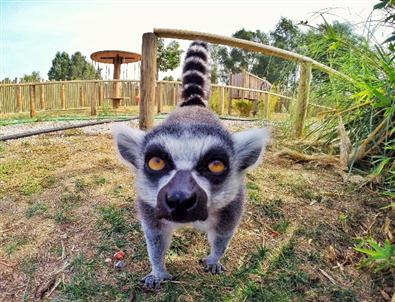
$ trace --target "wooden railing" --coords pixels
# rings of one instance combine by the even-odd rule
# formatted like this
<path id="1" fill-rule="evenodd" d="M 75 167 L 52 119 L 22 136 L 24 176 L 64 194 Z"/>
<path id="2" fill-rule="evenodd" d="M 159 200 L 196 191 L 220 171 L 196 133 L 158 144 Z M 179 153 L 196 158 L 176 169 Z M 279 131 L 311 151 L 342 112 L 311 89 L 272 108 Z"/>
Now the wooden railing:
<path id="1" fill-rule="evenodd" d="M 57 81 L 32 83 L 0 84 L 0 114 L 19 113 L 25 113 L 29 112 L 32 118 L 39 112 L 61 111 L 74 110 L 90 110 L 90 115 L 96 115 L 98 110 L 106 108 L 110 109 L 111 105 L 110 99 L 114 94 L 113 85 L 114 80 L 91 80 L 79 81 Z M 231 91 L 245 92 L 249 94 L 254 94 L 254 98 L 264 101 L 264 117 L 269 119 L 269 100 L 270 96 L 287 100 L 294 100 L 290 97 L 273 92 L 225 85 L 211 84 L 212 96 L 215 95 L 215 104 L 210 104 L 217 111 L 219 115 L 223 115 L 227 108 L 227 114 L 232 114 L 232 104 Z M 163 111 L 163 106 L 176 106 L 179 100 L 181 82 L 177 81 L 157 81 L 155 88 L 154 113 Z M 136 80 L 117 80 L 121 85 L 122 106 L 138 106 L 140 98 L 140 82 Z M 209 102 L 213 102 L 214 97 L 210 97 Z"/>
<path id="2" fill-rule="evenodd" d="M 81 81 L 58 81 L 31 83 L 5 84 L 0 84 L 0 113 L 15 113 L 30 112 L 31 117 L 35 116 L 37 111 L 46 111 L 78 109 L 82 109 L 91 108 L 92 114 L 96 114 L 95 111 L 97 106 L 103 106 L 106 99 L 113 95 L 113 88 L 112 81 L 105 81 L 91 80 Z M 124 100 L 129 105 L 137 105 L 136 98 L 139 94 L 139 81 L 124 81 L 120 80 L 123 93 L 129 98 Z"/>

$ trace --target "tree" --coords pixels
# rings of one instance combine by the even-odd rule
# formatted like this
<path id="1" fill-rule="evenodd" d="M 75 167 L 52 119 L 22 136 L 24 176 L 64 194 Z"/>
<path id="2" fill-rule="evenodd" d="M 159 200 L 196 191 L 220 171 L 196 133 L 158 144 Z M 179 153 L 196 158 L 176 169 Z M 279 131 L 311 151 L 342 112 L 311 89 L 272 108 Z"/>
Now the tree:
<path id="1" fill-rule="evenodd" d="M 33 71 L 30 75 L 24 74 L 25 75 L 21 78 L 21 82 L 30 82 L 28 83 L 36 82 L 40 82 L 42 79 L 39 72 L 37 71 Z"/>
<path id="2" fill-rule="evenodd" d="M 70 73 L 69 77 L 71 80 L 75 80 L 79 79 L 80 80 L 101 79 L 100 70 L 95 70 L 94 66 L 87 61 L 85 56 L 83 56 L 80 51 L 79 53 L 78 51 L 71 56 Z"/>
<path id="3" fill-rule="evenodd" d="M 257 69 L 264 68 L 266 72 L 266 77 L 271 83 L 276 83 L 283 88 L 291 88 L 295 83 L 296 70 L 297 66 L 295 63 L 276 57 L 264 57 L 267 59 L 258 63 Z M 270 32 L 270 45 L 282 49 L 298 53 L 301 42 L 302 34 L 296 24 L 295 24 L 289 19 L 282 17 L 276 25 L 275 29 Z"/>
<path id="4" fill-rule="evenodd" d="M 236 48 L 219 47 L 215 54 L 218 56 L 218 61 L 221 66 L 219 73 L 222 80 L 227 81 L 230 73 L 237 73 L 243 70 L 250 72 L 252 72 L 255 64 L 262 55 L 258 53 L 242 49 Z M 246 30 L 243 28 L 232 35 L 233 37 L 251 41 L 264 44 L 268 44 L 268 39 L 267 35 L 263 32 L 259 30 L 255 31 Z"/>
<path id="5" fill-rule="evenodd" d="M 157 76 L 159 71 L 165 72 L 168 71 L 173 70 L 179 66 L 180 64 L 181 55 L 183 52 L 180 47 L 180 44 L 176 41 L 171 41 L 166 47 L 163 39 L 158 39 L 157 56 Z"/>
<path id="6" fill-rule="evenodd" d="M 51 80 L 82 80 L 101 79 L 100 69 L 96 70 L 92 64 L 87 61 L 86 57 L 77 51 L 70 57 L 67 52 L 57 52 L 52 62 L 52 66 L 48 73 L 48 78 Z"/>
<path id="7" fill-rule="evenodd" d="M 52 61 L 52 65 L 48 73 L 48 76 L 49 80 L 57 80 L 55 81 L 64 80 L 70 80 L 70 71 L 71 61 L 68 53 L 66 52 L 57 52 L 54 59 Z"/>
<path id="8" fill-rule="evenodd" d="M 211 45 L 209 49 L 210 53 L 211 63 L 211 83 L 216 84 L 221 80 L 222 82 L 226 82 L 226 78 L 221 78 L 224 73 L 221 69 L 222 67 L 221 62 L 221 58 L 219 54 L 221 47 L 218 45 Z"/>
<path id="9" fill-rule="evenodd" d="M 256 52 L 235 48 L 219 47 L 217 52 L 219 65 L 219 72 L 221 79 L 227 81 L 230 73 L 237 73 L 243 70 L 250 72 L 260 77 L 264 77 L 273 83 L 284 83 L 280 86 L 290 86 L 294 82 L 296 65 L 282 59 L 274 57 L 269 57 Z M 267 34 L 259 30 L 254 31 L 242 29 L 234 33 L 233 37 L 255 42 L 263 44 L 270 45 L 283 49 L 294 51 L 298 48 L 300 32 L 296 25 L 290 20 L 282 17 L 273 31 Z"/>
<path id="10" fill-rule="evenodd" d="M 173 76 L 170 75 L 168 76 L 163 77 L 163 80 L 166 81 L 174 81 L 174 80 Z"/>
<path id="11" fill-rule="evenodd" d="M 11 79 L 7 77 L 2 80 L 1 81 L 2 84 L 8 84 L 12 83 Z"/>

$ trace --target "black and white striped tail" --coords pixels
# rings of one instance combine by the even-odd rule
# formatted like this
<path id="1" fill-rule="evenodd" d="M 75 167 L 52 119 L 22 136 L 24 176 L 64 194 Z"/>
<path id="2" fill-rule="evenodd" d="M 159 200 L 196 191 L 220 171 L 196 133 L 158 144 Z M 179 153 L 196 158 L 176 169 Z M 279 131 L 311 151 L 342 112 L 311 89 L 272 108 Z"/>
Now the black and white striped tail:
<path id="1" fill-rule="evenodd" d="M 209 55 L 207 43 L 200 41 L 193 41 L 187 51 L 182 72 L 182 91 L 181 95 L 182 99 L 180 106 L 190 106 L 194 105 L 206 107 L 210 86 L 210 78 L 211 74 L 209 62 Z"/>

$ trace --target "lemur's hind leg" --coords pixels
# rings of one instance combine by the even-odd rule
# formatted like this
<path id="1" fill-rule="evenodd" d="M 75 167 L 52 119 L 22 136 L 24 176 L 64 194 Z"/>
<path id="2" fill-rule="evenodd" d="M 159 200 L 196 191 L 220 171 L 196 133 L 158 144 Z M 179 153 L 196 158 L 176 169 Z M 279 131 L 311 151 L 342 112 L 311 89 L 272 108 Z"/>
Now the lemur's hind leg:
<path id="1" fill-rule="evenodd" d="M 237 227 L 242 213 L 243 203 L 243 191 L 241 190 L 237 196 L 233 201 L 220 211 L 218 218 L 218 221 L 215 228 L 212 229 L 207 232 L 208 238 L 210 245 L 210 254 L 206 258 L 202 259 L 202 261 L 205 271 L 210 272 L 216 274 L 220 273 L 226 270 L 224 266 L 220 263 L 220 259 L 222 258 L 235 231 Z"/>

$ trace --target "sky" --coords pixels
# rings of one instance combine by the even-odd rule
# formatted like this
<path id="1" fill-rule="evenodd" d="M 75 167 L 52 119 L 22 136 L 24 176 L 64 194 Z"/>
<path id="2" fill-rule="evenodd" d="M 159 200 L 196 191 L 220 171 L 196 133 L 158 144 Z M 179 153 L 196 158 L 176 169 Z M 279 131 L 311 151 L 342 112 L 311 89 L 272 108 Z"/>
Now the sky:
<path id="1" fill-rule="evenodd" d="M 92 52 L 110 49 L 125 50 L 141 53 L 141 37 L 144 32 L 152 32 L 153 28 L 172 28 L 192 30 L 213 33 L 228 36 L 242 28 L 253 30 L 259 29 L 268 32 L 273 29 L 281 16 L 287 17 L 296 22 L 303 20 L 313 25 L 324 21 L 318 12 L 325 12 L 325 17 L 329 22 L 336 19 L 341 21 L 348 20 L 355 24 L 362 24 L 369 17 L 373 6 L 379 0 L 335 0 L 331 1 L 323 0 L 279 0 L 275 1 L 255 0 L 183 0 L 162 1 L 154 0 L 116 0 L 112 1 L 92 0 L 49 0 L 45 1 L 27 0 L 22 1 L 12 0 L 0 0 L 0 79 L 20 77 L 33 71 L 39 71 L 41 76 L 46 79 L 52 61 L 57 51 L 65 51 L 70 54 L 79 51 L 88 58 Z M 140 78 L 137 64 L 123 65 L 122 77 L 131 78 Z M 101 64 L 103 78 L 112 78 L 112 69 L 106 69 L 106 64 Z M 184 50 L 190 42 L 180 41 Z M 179 69 L 171 73 L 177 77 Z M 166 74 L 160 73 L 160 79 Z"/>

